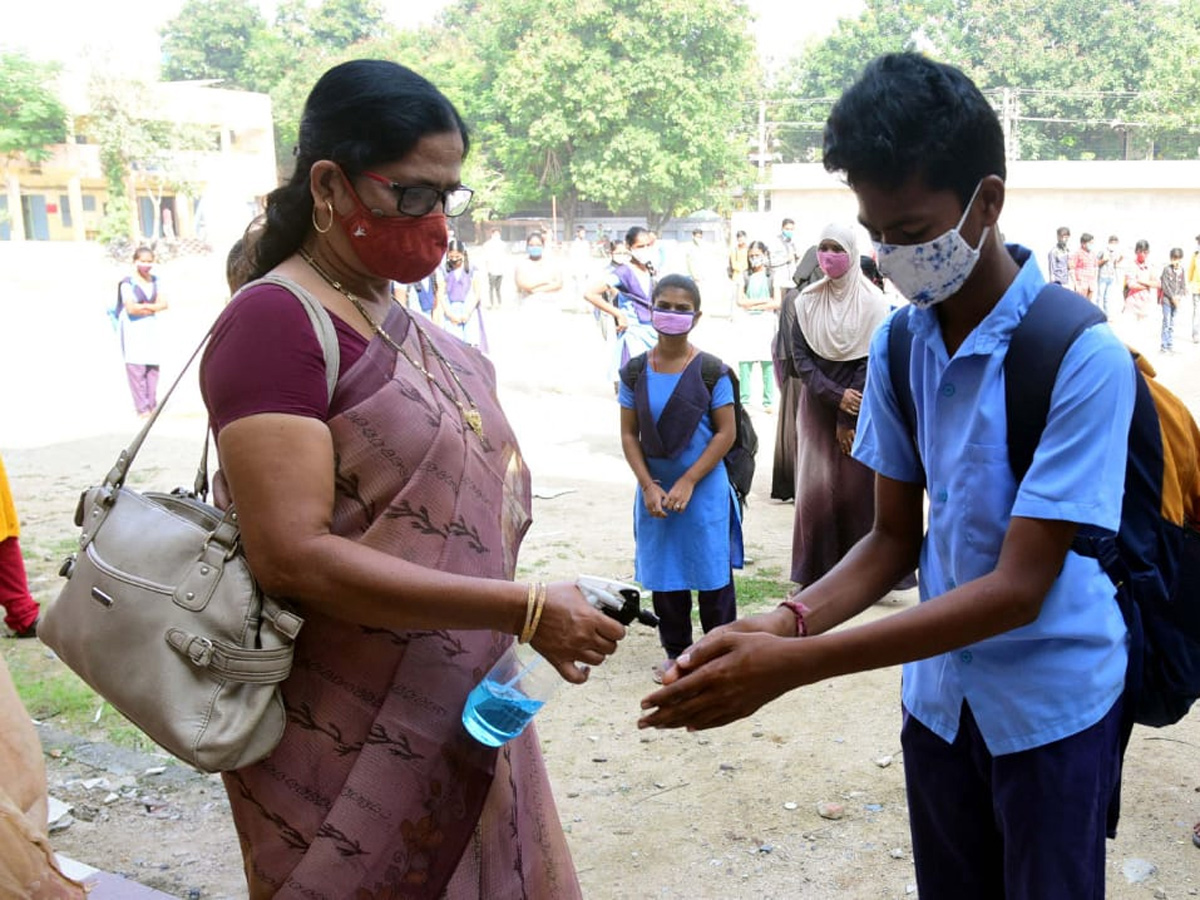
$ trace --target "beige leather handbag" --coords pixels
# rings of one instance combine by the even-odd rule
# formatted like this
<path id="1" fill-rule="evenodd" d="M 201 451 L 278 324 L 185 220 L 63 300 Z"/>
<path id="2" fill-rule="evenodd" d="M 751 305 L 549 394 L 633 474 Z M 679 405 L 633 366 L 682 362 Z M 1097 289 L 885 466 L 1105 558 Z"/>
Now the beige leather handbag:
<path id="1" fill-rule="evenodd" d="M 74 520 L 82 529 L 78 551 L 66 560 L 61 571 L 69 580 L 57 599 L 43 612 L 37 634 L 73 671 L 164 749 L 205 772 L 235 769 L 265 758 L 278 745 L 287 719 L 278 687 L 290 672 L 294 641 L 304 621 L 285 604 L 262 594 L 243 556 L 235 510 L 221 511 L 207 503 L 207 437 L 193 490 L 143 494 L 126 486 L 126 478 L 141 445 L 177 385 L 208 338 L 207 334 L 151 417 L 102 482 L 83 493 Z M 330 397 L 338 374 L 338 346 L 332 322 L 320 303 L 296 284 L 271 277 L 263 279 L 289 288 L 305 306 L 324 351 Z"/>

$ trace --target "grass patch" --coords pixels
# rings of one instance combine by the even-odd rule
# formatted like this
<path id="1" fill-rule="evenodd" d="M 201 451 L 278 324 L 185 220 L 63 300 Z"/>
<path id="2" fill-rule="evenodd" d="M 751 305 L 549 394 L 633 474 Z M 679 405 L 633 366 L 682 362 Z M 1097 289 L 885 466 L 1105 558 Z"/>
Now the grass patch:
<path id="1" fill-rule="evenodd" d="M 102 701 L 88 686 L 72 673 L 66 670 L 53 674 L 44 674 L 40 677 L 21 677 L 28 672 L 22 672 L 15 664 L 11 668 L 18 694 L 31 717 L 40 720 L 53 720 L 56 725 L 76 734 L 79 723 L 89 723 Z"/>
<path id="2" fill-rule="evenodd" d="M 155 745 L 132 724 L 40 644 L 35 641 L 5 652 L 5 658 L 19 696 L 31 718 L 51 723 L 57 728 L 88 740 L 104 742 L 136 750 L 151 750 Z"/>
<path id="3" fill-rule="evenodd" d="M 751 615 L 772 608 L 785 599 L 792 587 L 790 581 L 777 577 L 772 577 L 772 573 L 764 571 L 760 574 L 749 576 L 734 576 L 737 597 L 739 616 Z"/>

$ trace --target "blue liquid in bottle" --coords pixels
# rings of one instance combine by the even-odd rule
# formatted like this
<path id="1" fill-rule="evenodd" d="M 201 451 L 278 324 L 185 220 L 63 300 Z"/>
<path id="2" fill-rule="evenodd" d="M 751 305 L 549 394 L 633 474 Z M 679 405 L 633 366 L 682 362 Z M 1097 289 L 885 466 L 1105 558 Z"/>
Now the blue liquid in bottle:
<path id="1" fill-rule="evenodd" d="M 512 687 L 485 678 L 469 694 L 462 716 L 463 725 L 474 738 L 487 746 L 498 747 L 520 734 L 544 703 L 530 698 Z"/>

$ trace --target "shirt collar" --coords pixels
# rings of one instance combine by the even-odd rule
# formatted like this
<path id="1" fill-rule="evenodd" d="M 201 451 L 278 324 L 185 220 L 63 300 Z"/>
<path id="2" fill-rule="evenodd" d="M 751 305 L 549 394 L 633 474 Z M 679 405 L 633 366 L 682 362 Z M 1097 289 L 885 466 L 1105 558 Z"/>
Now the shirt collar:
<path id="1" fill-rule="evenodd" d="M 1001 344 L 1007 344 L 1014 330 L 1044 285 L 1045 280 L 1029 249 L 1019 244 L 1006 244 L 1005 249 L 1020 267 L 1016 277 L 993 308 L 964 341 L 956 355 L 989 354 Z M 925 309 L 909 308 L 910 330 L 914 336 L 928 342 L 935 338 L 940 341 L 941 335 L 935 307 Z"/>

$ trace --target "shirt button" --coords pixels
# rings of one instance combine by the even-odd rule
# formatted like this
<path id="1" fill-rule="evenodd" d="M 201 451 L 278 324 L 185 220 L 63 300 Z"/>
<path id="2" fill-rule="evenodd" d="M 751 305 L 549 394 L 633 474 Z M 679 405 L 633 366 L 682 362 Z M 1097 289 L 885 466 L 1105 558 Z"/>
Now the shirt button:
<path id="1" fill-rule="evenodd" d="M 942 502 L 946 502 L 948 499 L 948 492 L 944 489 L 939 489 L 936 496 L 937 501 Z"/>
<path id="2" fill-rule="evenodd" d="M 973 656 L 970 650 L 965 650 L 960 653 L 960 658 L 963 662 L 968 664 L 972 662 Z"/>
<path id="3" fill-rule="evenodd" d="M 947 383 L 941 388 L 941 392 L 944 396 L 948 397 L 952 397 L 955 393 L 956 389 L 952 383 Z"/>

